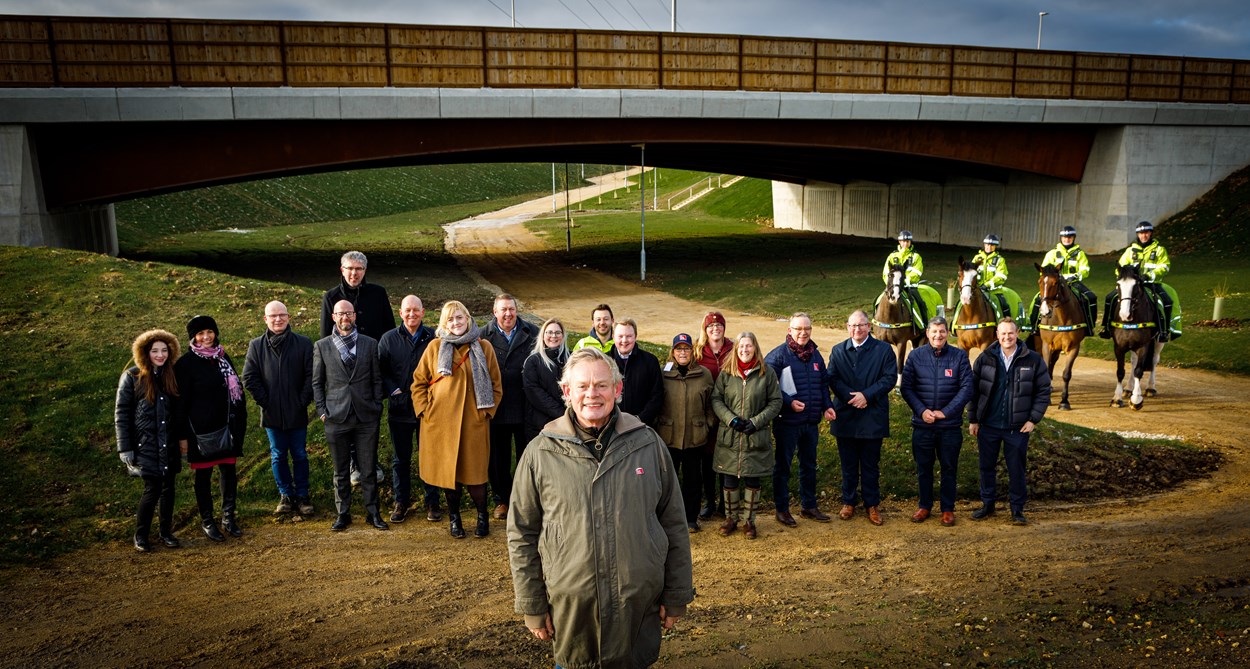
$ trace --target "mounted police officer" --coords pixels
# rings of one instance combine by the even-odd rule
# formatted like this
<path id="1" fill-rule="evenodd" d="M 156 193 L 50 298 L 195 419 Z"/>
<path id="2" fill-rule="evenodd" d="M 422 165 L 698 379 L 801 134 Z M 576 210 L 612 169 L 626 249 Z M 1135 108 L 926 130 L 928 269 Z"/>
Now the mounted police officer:
<path id="1" fill-rule="evenodd" d="M 1118 261 L 1118 266 L 1135 266 L 1142 281 L 1142 286 L 1162 308 L 1162 317 L 1158 329 L 1158 340 L 1164 342 L 1181 337 L 1181 311 L 1178 298 L 1173 288 L 1161 281 L 1170 272 L 1170 261 L 1167 251 L 1158 241 L 1153 239 L 1153 224 L 1148 221 L 1142 221 L 1135 228 L 1137 240 L 1125 249 Z M 1110 331 L 1113 307 L 1118 291 L 1114 290 L 1106 296 L 1103 326 L 1099 335 L 1103 338 L 1110 338 Z"/>
<path id="2" fill-rule="evenodd" d="M 912 232 L 903 229 L 897 236 L 898 246 L 896 250 L 889 254 L 883 267 L 882 280 L 889 288 L 891 267 L 900 267 L 902 271 L 902 292 L 906 294 L 918 328 L 934 315 L 944 315 L 937 306 L 942 304 L 942 299 L 935 289 L 921 282 L 924 268 L 922 256 L 914 249 Z"/>
<path id="3" fill-rule="evenodd" d="M 1008 277 L 1008 271 L 1005 259 L 998 252 L 998 248 L 1001 243 L 1000 237 L 995 234 L 988 234 L 983 240 L 983 249 L 974 256 L 971 262 L 979 267 L 978 276 L 978 284 L 995 298 L 1002 311 L 1001 316 L 1014 316 L 1007 294 L 1006 282 Z M 1010 295 L 1016 295 L 1013 290 Z M 1020 302 L 1017 295 L 1016 302 Z"/>
<path id="4" fill-rule="evenodd" d="M 1059 233 L 1060 243 L 1054 248 L 1048 251 L 1042 262 L 1042 266 L 1054 266 L 1076 295 L 1082 300 L 1087 319 L 1086 326 L 1087 334 L 1092 336 L 1097 320 L 1096 309 L 1097 301 L 1096 294 L 1083 283 L 1090 273 L 1090 265 L 1088 256 L 1075 241 L 1076 237 L 1076 229 L 1071 226 L 1064 226 Z M 1033 301 L 1030 314 L 1030 321 L 1036 330 L 1040 306 L 1040 293 Z"/>

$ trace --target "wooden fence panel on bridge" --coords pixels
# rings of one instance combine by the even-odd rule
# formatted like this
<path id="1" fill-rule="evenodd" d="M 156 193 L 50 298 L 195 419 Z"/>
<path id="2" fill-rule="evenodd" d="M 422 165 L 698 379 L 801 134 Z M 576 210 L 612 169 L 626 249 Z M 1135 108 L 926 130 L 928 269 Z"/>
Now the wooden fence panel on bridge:
<path id="1" fill-rule="evenodd" d="M 1250 61 L 1199 58 L 728 35 L 301 22 L 18 16 L 0 16 L 0 87 L 351 86 L 729 90 L 924 95 L 1250 104 Z"/>

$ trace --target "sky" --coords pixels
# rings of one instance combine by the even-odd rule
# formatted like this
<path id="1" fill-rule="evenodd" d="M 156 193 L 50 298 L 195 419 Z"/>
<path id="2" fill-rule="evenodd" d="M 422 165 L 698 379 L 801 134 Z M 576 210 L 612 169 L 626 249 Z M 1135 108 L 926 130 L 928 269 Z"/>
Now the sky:
<path id="1" fill-rule="evenodd" d="M 1244 59 L 1250 60 L 1250 1 L 1236 0 L 677 0 L 677 29 L 682 32 L 948 44 L 1017 48 L 1036 48 L 1039 12 L 1049 12 L 1042 20 L 1042 46 L 1046 49 Z M 420 24 L 511 26 L 513 3 L 519 27 L 543 28 L 670 31 L 672 0 L 0 0 L 0 13 L 45 15 L 384 22 Z"/>

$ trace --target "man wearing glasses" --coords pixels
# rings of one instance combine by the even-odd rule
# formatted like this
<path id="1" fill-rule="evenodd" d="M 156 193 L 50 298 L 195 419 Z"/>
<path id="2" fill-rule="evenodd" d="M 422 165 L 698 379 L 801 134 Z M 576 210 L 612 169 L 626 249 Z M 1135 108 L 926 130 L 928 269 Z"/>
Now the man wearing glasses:
<path id="1" fill-rule="evenodd" d="M 351 485 L 349 473 L 349 457 L 354 451 L 361 470 L 361 487 L 367 522 L 379 530 L 389 529 L 379 512 L 376 474 L 379 428 L 384 392 L 376 341 L 358 331 L 355 325 L 356 315 L 350 302 L 342 300 L 335 304 L 332 314 L 336 324 L 331 335 L 317 341 L 314 348 L 312 386 L 317 413 L 324 424 L 326 437 L 334 467 L 333 481 L 338 516 L 331 527 L 331 531 L 343 531 L 351 524 L 350 505 Z"/>
<path id="2" fill-rule="evenodd" d="M 879 464 L 883 439 L 889 436 L 889 407 L 888 394 L 897 381 L 897 364 L 892 349 L 888 344 L 871 337 L 869 316 L 862 310 L 855 310 L 846 321 L 850 338 L 831 349 L 829 364 L 829 383 L 837 419 L 831 423 L 831 431 L 836 438 L 842 469 L 842 507 L 838 516 L 843 520 L 851 520 L 858 498 L 861 494 L 869 521 L 875 525 L 882 525 L 880 514 Z"/>
<path id="3" fill-rule="evenodd" d="M 250 342 L 243 371 L 243 383 L 261 409 L 262 421 L 270 443 L 272 472 L 281 498 L 274 512 L 278 515 L 292 513 L 297 507 L 301 516 L 311 515 L 316 511 L 309 498 L 309 467 L 306 446 L 308 416 L 307 409 L 313 398 L 311 382 L 312 374 L 313 345 L 311 339 L 292 331 L 287 307 L 281 301 L 271 301 L 265 308 L 266 332 Z"/>
<path id="4" fill-rule="evenodd" d="M 340 262 L 341 282 L 327 291 L 323 296 L 320 325 L 321 337 L 331 336 L 336 320 L 332 314 L 334 305 L 341 300 L 349 301 L 356 314 L 354 321 L 359 332 L 379 342 L 383 335 L 396 327 L 396 322 L 386 289 L 382 285 L 365 282 L 368 260 L 364 253 L 357 251 L 348 251 L 342 255 Z M 351 481 L 353 485 L 360 484 L 360 475 L 355 454 L 351 459 Z M 379 461 L 376 474 L 377 481 L 384 480 L 385 474 Z"/>

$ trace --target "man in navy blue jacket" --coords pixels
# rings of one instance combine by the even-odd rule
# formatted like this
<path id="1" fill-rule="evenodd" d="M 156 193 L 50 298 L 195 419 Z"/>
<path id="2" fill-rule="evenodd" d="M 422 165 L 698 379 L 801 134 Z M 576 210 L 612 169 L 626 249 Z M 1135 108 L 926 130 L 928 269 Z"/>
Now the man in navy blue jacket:
<path id="1" fill-rule="evenodd" d="M 832 392 L 837 419 L 830 426 L 836 439 L 842 468 L 842 508 L 839 513 L 840 519 L 849 520 L 853 516 L 857 498 L 861 493 L 868 520 L 875 525 L 882 525 L 880 514 L 879 464 L 883 439 L 889 436 L 889 393 L 896 383 L 898 373 L 896 359 L 890 345 L 871 337 L 869 316 L 862 310 L 857 310 L 848 317 L 847 325 L 850 338 L 831 349 L 829 359 L 829 386 Z"/>
<path id="2" fill-rule="evenodd" d="M 772 424 L 775 441 L 775 466 L 773 476 L 773 487 L 777 521 L 790 527 L 797 524 L 789 510 L 791 463 L 797 451 L 799 463 L 799 487 L 802 517 L 826 523 L 831 518 L 818 509 L 816 495 L 817 446 L 821 420 L 832 420 L 836 417 L 826 383 L 826 368 L 824 360 L 811 338 L 812 326 L 810 316 L 799 311 L 791 317 L 785 342 L 767 354 L 765 361 L 775 372 L 780 382 L 782 394 L 782 407 L 780 415 Z"/>
<path id="3" fill-rule="evenodd" d="M 971 369 L 967 353 L 957 347 L 947 345 L 948 332 L 946 318 L 936 317 L 929 321 L 926 333 L 928 343 L 912 351 L 906 361 L 902 374 L 901 395 L 912 410 L 912 453 L 916 463 L 919 486 L 919 508 L 912 516 L 912 522 L 922 522 L 930 516 L 933 503 L 933 468 L 935 460 L 940 463 L 940 497 L 941 525 L 948 526 L 955 524 L 954 511 L 957 465 L 962 443 L 962 420 L 965 407 L 971 399 L 973 389 Z"/>

